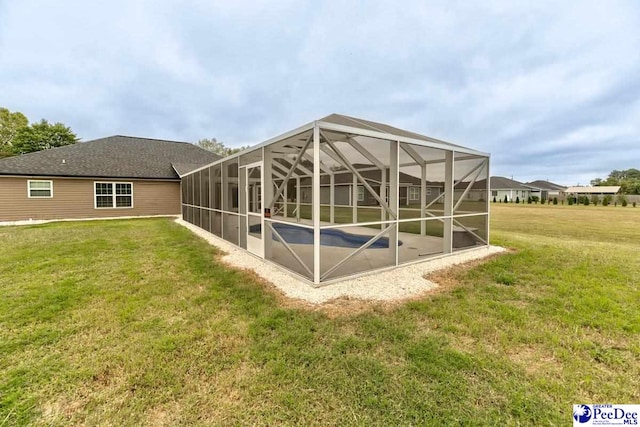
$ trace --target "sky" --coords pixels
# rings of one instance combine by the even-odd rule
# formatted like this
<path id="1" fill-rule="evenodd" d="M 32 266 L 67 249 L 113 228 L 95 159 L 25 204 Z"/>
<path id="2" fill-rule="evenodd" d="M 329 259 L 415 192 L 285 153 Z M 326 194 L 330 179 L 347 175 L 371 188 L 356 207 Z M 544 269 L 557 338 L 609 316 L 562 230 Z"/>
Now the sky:
<path id="1" fill-rule="evenodd" d="M 0 0 L 0 107 L 22 112 L 32 121 L 64 122 L 84 141 L 116 134 L 194 142 L 202 138 L 216 138 L 231 147 L 253 145 L 334 112 L 376 121 L 491 153 L 491 174 L 526 182 L 542 178 L 565 185 L 587 184 L 596 177 L 606 177 L 612 169 L 640 168 L 640 3 L 636 0 L 563 2 L 540 0 L 534 2 L 494 1 L 245 1 L 113 0 L 102 2 L 72 0 L 55 2 Z"/>

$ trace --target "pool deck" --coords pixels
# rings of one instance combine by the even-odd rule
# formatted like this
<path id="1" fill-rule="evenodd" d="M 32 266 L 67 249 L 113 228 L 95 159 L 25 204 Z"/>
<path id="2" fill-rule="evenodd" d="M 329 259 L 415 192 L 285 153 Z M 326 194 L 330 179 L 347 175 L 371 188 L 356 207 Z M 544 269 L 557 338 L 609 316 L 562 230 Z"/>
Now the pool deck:
<path id="1" fill-rule="evenodd" d="M 382 271 L 377 271 L 340 280 L 316 288 L 308 282 L 288 272 L 271 262 L 260 259 L 248 252 L 200 228 L 181 219 L 177 219 L 176 222 L 225 252 L 220 260 L 236 268 L 251 270 L 288 298 L 304 301 L 311 304 L 325 304 L 337 299 L 384 301 L 402 300 L 420 295 L 438 287 L 436 283 L 425 279 L 425 275 L 459 264 L 488 257 L 500 253 L 504 253 L 505 249 L 494 246 L 484 246 L 469 249 L 441 257 L 430 258 L 428 262 L 413 263 Z"/>
<path id="2" fill-rule="evenodd" d="M 395 251 L 384 248 L 368 248 L 353 257 L 331 273 L 322 280 L 329 280 L 395 265 Z M 403 244 L 399 246 L 398 255 L 398 262 L 401 264 L 439 256 L 443 254 L 443 239 L 439 237 L 403 232 L 398 232 L 398 238 Z M 307 269 L 289 252 L 281 242 L 273 241 L 270 256 L 266 255 L 268 259 L 296 273 L 311 279 L 309 271 L 313 271 L 313 245 L 292 243 L 288 245 L 305 264 Z M 321 276 L 329 270 L 356 251 L 358 248 L 327 246 L 322 245 L 321 250 Z M 373 237 L 378 231 L 374 228 L 345 224 L 340 230 L 348 233 Z M 282 216 L 277 216 L 272 219 L 296 225 L 301 223 L 308 226 L 312 225 L 312 220 L 302 219 L 299 223 L 293 218 L 286 218 Z M 321 226 L 334 225 L 328 222 L 321 222 Z"/>

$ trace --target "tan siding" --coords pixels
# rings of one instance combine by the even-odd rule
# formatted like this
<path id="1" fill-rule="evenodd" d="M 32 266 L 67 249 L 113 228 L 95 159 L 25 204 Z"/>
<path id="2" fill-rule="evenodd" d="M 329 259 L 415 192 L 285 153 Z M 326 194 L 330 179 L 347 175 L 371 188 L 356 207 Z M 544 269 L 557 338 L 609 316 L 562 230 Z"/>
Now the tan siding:
<path id="1" fill-rule="evenodd" d="M 180 183 L 132 180 L 105 180 L 54 178 L 45 178 L 53 181 L 53 198 L 28 198 L 27 191 L 28 180 L 41 178 L 0 177 L 0 221 L 11 221 L 31 219 L 99 218 L 104 217 L 158 215 L 175 215 L 180 213 Z M 133 208 L 99 209 L 94 209 L 94 189 L 93 185 L 94 181 L 117 182 L 133 182 Z"/>

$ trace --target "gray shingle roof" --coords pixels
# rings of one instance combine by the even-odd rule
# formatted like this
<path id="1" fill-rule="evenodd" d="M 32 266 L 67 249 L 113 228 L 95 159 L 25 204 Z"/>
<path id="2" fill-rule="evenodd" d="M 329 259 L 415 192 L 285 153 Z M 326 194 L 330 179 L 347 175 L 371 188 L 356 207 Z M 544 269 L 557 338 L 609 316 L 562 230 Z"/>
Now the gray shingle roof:
<path id="1" fill-rule="evenodd" d="M 514 180 L 508 178 L 502 177 L 492 176 L 490 179 L 490 185 L 492 190 L 506 189 L 525 190 L 537 189 L 536 187 L 530 186 Z"/>
<path id="2" fill-rule="evenodd" d="M 195 168 L 217 160 L 221 157 L 190 143 L 117 135 L 71 145 L 0 160 L 0 175 L 59 176 L 82 177 L 119 178 L 173 179 L 179 178 L 172 164 L 179 164 L 182 172 L 190 167 Z"/>
<path id="3" fill-rule="evenodd" d="M 563 191 L 567 188 L 564 186 L 547 181 L 543 180 L 537 180 L 535 181 L 526 183 L 526 185 L 532 186 L 543 190 L 552 191 Z"/>

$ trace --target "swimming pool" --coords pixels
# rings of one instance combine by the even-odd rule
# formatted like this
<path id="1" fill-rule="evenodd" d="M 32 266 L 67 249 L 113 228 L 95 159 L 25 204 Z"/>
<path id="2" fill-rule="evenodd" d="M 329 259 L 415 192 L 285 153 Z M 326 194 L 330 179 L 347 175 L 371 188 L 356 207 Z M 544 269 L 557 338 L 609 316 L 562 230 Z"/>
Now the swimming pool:
<path id="1" fill-rule="evenodd" d="M 326 229 L 320 231 L 320 246 L 326 246 L 352 248 L 359 248 L 371 239 L 372 236 L 353 234 L 337 229 Z M 287 224 L 277 223 L 271 223 L 274 228 L 287 243 L 292 244 L 307 244 L 312 245 L 314 237 L 314 230 Z M 370 248 L 377 249 L 389 248 L 389 239 L 386 237 L 381 237 L 368 247 Z M 260 233 L 261 225 L 257 224 L 250 227 L 251 233 Z M 280 241 L 274 233 L 273 241 Z M 402 242 L 398 241 L 398 246 L 402 246 Z"/>

